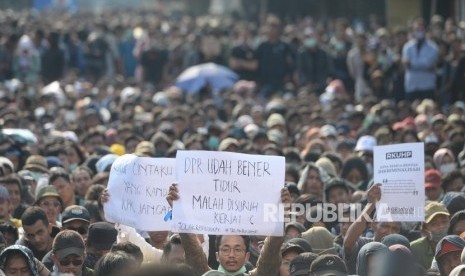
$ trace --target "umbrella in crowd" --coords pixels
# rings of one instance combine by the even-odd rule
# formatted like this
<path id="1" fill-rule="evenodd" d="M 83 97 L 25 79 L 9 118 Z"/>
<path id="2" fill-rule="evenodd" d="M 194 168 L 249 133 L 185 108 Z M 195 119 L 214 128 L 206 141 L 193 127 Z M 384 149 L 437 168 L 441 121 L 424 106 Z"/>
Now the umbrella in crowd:
<path id="1" fill-rule="evenodd" d="M 220 90 L 231 87 L 239 80 L 239 76 L 235 73 L 229 69 L 223 66 L 213 63 L 206 63 L 204 64 L 197 65 L 188 68 L 180 74 L 176 80 L 176 86 L 180 88 L 186 92 L 194 94 L 199 92 L 203 88 L 208 84 L 212 90 Z"/>

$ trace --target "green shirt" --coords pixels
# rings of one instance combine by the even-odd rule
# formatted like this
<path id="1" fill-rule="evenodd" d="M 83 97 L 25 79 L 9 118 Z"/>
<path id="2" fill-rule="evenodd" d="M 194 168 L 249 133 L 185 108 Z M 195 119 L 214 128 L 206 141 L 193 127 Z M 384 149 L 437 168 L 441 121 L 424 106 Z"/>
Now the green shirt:
<path id="1" fill-rule="evenodd" d="M 411 250 L 414 255 L 418 261 L 426 270 L 430 268 L 435 254 L 430 242 L 427 237 L 423 237 L 411 242 Z"/>

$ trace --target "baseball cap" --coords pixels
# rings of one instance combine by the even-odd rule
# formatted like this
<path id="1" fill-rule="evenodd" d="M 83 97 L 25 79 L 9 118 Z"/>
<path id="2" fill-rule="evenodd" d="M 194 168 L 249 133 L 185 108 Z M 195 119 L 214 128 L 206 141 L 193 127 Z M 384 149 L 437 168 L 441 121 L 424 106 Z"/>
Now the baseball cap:
<path id="1" fill-rule="evenodd" d="M 459 251 L 461 252 L 465 246 L 465 242 L 460 236 L 454 235 L 448 235 L 439 241 L 436 247 L 435 254 L 435 259 L 437 260 L 439 259 L 448 253 L 453 252 Z"/>
<path id="2" fill-rule="evenodd" d="M 297 256 L 291 261 L 290 266 L 290 276 L 308 276 L 309 274 L 311 264 L 318 256 L 319 255 L 313 253 L 307 252 L 308 253 L 304 253 Z"/>
<path id="3" fill-rule="evenodd" d="M 90 215 L 88 211 L 85 207 L 76 205 L 72 205 L 70 206 L 69 206 L 63 211 L 62 216 L 62 222 L 63 224 L 72 221 L 76 220 L 80 220 L 89 223 L 90 221 Z"/>
<path id="4" fill-rule="evenodd" d="M 439 171 L 437 170 L 430 169 L 425 172 L 425 188 L 436 188 L 436 189 L 441 187 L 441 176 Z"/>
<path id="5" fill-rule="evenodd" d="M 306 230 L 303 224 L 302 224 L 298 222 L 290 222 L 292 223 L 287 223 L 285 227 L 285 231 L 286 230 L 290 227 L 294 227 L 295 228 L 301 233 L 306 231 Z"/>
<path id="6" fill-rule="evenodd" d="M 299 254 L 305 252 L 303 248 L 299 245 L 295 243 L 285 242 L 281 248 L 281 255 L 283 255 L 288 252 L 293 250 L 297 252 Z"/>
<path id="7" fill-rule="evenodd" d="M 347 269 L 345 264 L 341 258 L 335 255 L 328 254 L 324 254 L 315 259 L 311 265 L 310 269 L 310 273 L 313 273 L 314 276 L 347 276 Z"/>
<path id="8" fill-rule="evenodd" d="M 107 168 L 108 167 L 113 164 L 113 163 L 118 157 L 117 155 L 113 154 L 107 154 L 102 157 L 96 162 L 96 168 L 98 173 L 104 172 Z"/>
<path id="9" fill-rule="evenodd" d="M 100 250 L 110 250 L 112 246 L 116 241 L 118 232 L 113 226 L 113 225 L 107 222 L 96 222 L 89 226 L 88 236 L 87 240 L 89 245 L 94 247 Z"/>
<path id="10" fill-rule="evenodd" d="M 302 238 L 293 238 L 287 241 L 287 242 L 296 244 L 300 246 L 306 252 L 311 252 L 313 251 L 311 246 L 308 241 Z"/>
<path id="11" fill-rule="evenodd" d="M 375 137 L 367 135 L 363 136 L 362 136 L 358 139 L 354 150 L 357 151 L 373 151 L 375 145 L 376 147 L 377 143 L 377 142 Z"/>
<path id="12" fill-rule="evenodd" d="M 64 230 L 58 233 L 53 242 L 52 249 L 53 254 L 60 260 L 65 258 L 70 255 L 84 256 L 85 250 L 85 245 L 83 240 L 81 236 L 77 232 L 70 230 Z"/>
<path id="13" fill-rule="evenodd" d="M 425 222 L 428 223 L 437 215 L 442 214 L 449 216 L 450 214 L 444 204 L 437 202 L 431 202 L 427 204 L 425 208 Z"/>

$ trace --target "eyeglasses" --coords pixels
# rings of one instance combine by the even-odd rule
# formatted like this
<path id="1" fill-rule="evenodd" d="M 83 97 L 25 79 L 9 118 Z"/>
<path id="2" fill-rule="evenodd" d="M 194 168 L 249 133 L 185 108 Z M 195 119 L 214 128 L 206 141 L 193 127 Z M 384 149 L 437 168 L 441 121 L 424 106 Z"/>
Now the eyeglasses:
<path id="1" fill-rule="evenodd" d="M 63 229 L 75 231 L 82 235 L 86 234 L 88 232 L 88 228 L 86 227 L 81 227 L 75 228 L 67 227 Z"/>
<path id="2" fill-rule="evenodd" d="M 237 247 L 238 248 L 234 248 L 224 247 L 225 248 L 220 248 L 220 253 L 224 255 L 228 255 L 232 253 L 233 251 L 234 255 L 240 255 L 244 253 L 245 251 L 245 249 Z"/>
<path id="3" fill-rule="evenodd" d="M 81 259 L 77 259 L 79 260 L 64 260 L 60 261 L 60 265 L 63 266 L 69 266 L 71 264 L 74 266 L 81 266 L 83 264 L 83 260 Z"/>
<path id="4" fill-rule="evenodd" d="M 40 206 L 45 207 L 53 207 L 57 208 L 61 206 L 61 203 L 58 201 L 52 201 L 54 202 L 48 201 L 42 201 L 40 204 Z"/>

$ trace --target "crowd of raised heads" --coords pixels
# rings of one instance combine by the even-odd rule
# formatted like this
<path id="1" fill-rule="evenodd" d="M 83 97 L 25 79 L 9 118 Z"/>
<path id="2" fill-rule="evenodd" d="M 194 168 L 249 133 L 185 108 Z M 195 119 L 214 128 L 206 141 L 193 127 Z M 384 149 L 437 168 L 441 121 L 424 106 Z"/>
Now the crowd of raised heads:
<path id="1" fill-rule="evenodd" d="M 374 17 L 363 23 L 342 18 L 319 20 L 308 17 L 297 20 L 286 20 L 273 16 L 247 21 L 237 17 L 192 16 L 180 13 L 169 14 L 146 10 L 132 10 L 75 14 L 2 11 L 0 18 L 0 268 L 5 275 L 70 275 L 83 276 L 158 275 L 162 276 L 207 275 L 272 275 L 287 276 L 310 275 L 410 276 L 417 275 L 465 275 L 465 197 L 464 191 L 465 155 L 465 60 L 463 56 L 465 25 L 448 18 L 414 19 L 404 26 L 386 27 Z M 112 163 L 124 153 L 147 157 L 175 157 L 177 150 L 202 150 L 285 156 L 285 187 L 281 195 L 281 201 L 305 205 L 305 211 L 285 226 L 284 237 L 201 235 L 143 231 L 124 225 L 106 222 L 103 207 L 111 197 L 106 189 Z M 377 201 L 382 197 L 380 184 L 373 182 L 373 150 L 376 145 L 423 142 L 425 151 L 425 220 L 420 222 L 377 222 L 373 220 Z M 185 69 L 205 63 L 216 63 L 236 73 L 239 80 L 225 88 L 212 81 L 197 89 L 186 89 L 177 78 Z M 310 219 L 326 214 L 330 205 L 340 211 L 334 221 Z M 167 198 L 170 203 L 183 193 L 174 186 Z M 342 220 L 355 214 L 356 220 Z"/>

